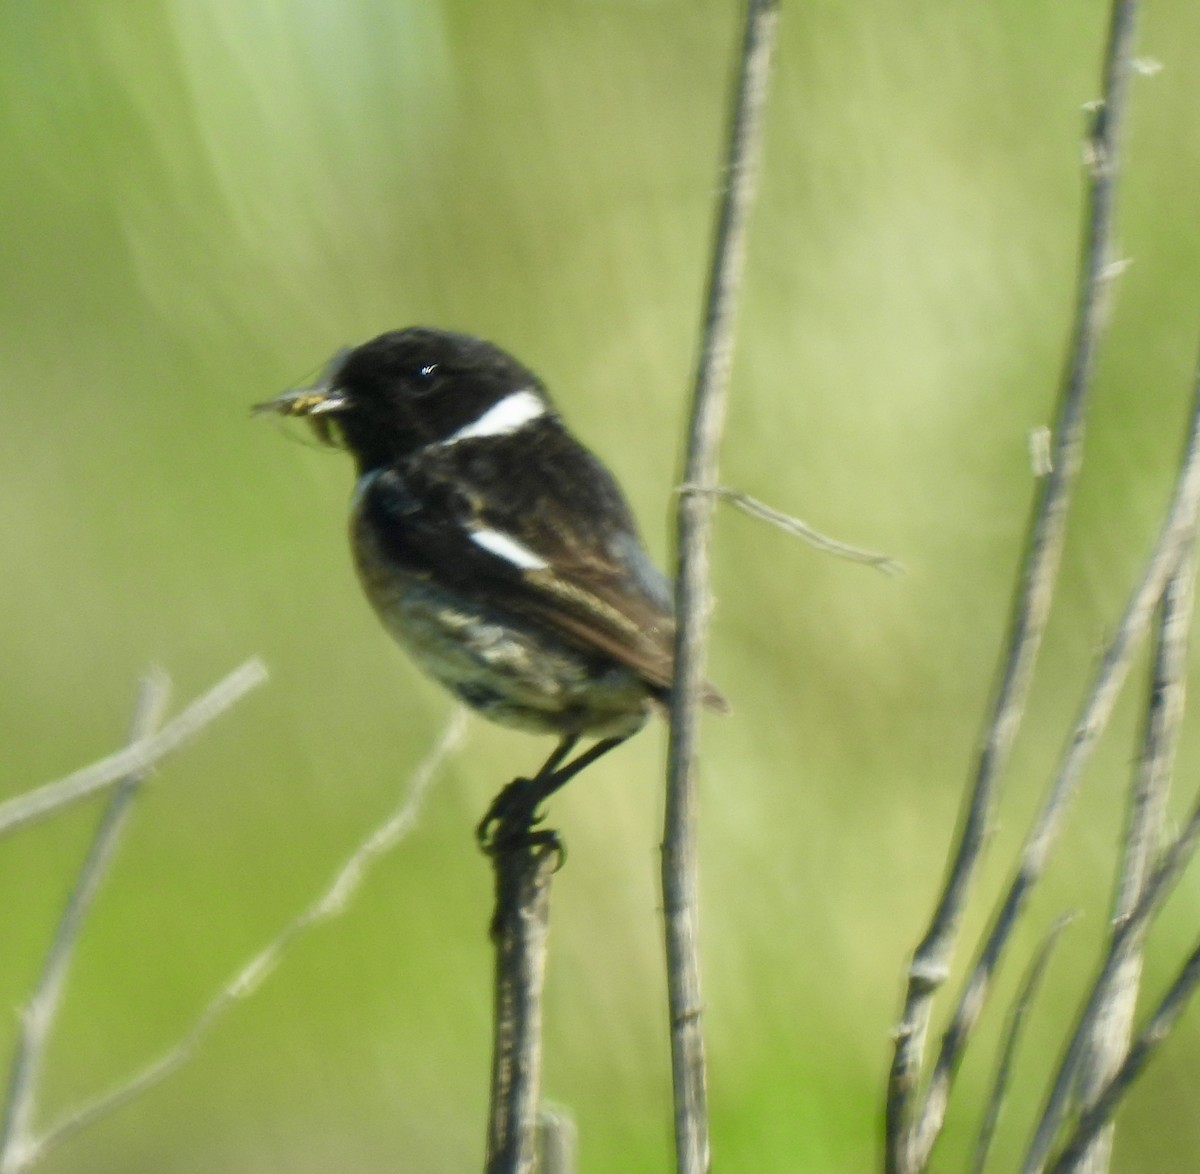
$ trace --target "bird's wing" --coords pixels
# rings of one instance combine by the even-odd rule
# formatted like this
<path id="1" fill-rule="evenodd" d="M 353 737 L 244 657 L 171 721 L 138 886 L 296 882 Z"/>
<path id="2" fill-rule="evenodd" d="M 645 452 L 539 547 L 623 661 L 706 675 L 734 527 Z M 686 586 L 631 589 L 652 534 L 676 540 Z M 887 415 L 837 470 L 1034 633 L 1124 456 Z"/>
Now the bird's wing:
<path id="1" fill-rule="evenodd" d="M 488 476 L 489 494 L 479 492 L 480 479 L 471 475 L 470 453 L 448 452 L 384 470 L 372 481 L 360 506 L 390 555 L 403 565 L 467 595 L 539 623 L 578 647 L 600 652 L 633 669 L 656 691 L 666 691 L 672 682 L 674 625 L 668 582 L 644 552 L 623 498 L 608 472 L 589 452 L 573 442 L 572 457 L 589 462 L 587 469 L 561 470 L 561 480 L 518 478 L 505 489 L 506 479 Z M 728 708 L 721 695 L 712 690 L 705 700 L 716 709 Z"/>

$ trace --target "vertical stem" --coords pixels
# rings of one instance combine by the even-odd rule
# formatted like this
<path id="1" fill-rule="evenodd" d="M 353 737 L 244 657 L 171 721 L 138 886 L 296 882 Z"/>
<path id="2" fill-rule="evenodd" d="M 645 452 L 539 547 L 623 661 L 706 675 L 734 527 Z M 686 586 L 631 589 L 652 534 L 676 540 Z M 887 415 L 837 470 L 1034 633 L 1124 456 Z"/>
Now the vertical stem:
<path id="1" fill-rule="evenodd" d="M 540 1083 L 542 1000 L 546 961 L 551 879 L 561 857 L 556 842 L 524 841 L 495 851 L 492 856 L 495 875 L 496 902 L 491 934 L 496 950 L 493 1060 L 485 1174 L 531 1174 L 535 1165 Z"/>
<path id="2" fill-rule="evenodd" d="M 150 766 L 122 778 L 112 792 L 74 886 L 68 898 L 36 986 L 22 1015 L 0 1134 L 0 1172 L 24 1169 L 28 1158 L 39 1075 L 78 939 L 115 851 L 143 779 Z M 160 672 L 146 677 L 140 687 L 129 741 L 135 744 L 151 736 L 162 721 L 169 694 L 169 681 Z"/>
<path id="3" fill-rule="evenodd" d="M 1196 945 L 1148 1023 L 1138 1035 L 1120 1067 L 1100 1092 L 1094 1104 L 1081 1114 L 1074 1133 L 1051 1168 L 1052 1174 L 1076 1174 L 1081 1153 L 1112 1118 L 1118 1104 L 1158 1047 L 1171 1033 L 1200 981 L 1200 945 Z"/>
<path id="4" fill-rule="evenodd" d="M 995 1134 L 1004 1106 L 1017 1049 L 1026 1021 L 1059 937 L 1071 918 L 1064 915 L 1058 919 L 1047 934 L 1025 974 L 1012 1007 L 993 1082 L 977 1141 L 972 1169 L 975 1174 L 985 1174 Z"/>
<path id="5" fill-rule="evenodd" d="M 1093 985 L 1054 1079 L 1022 1170 L 1027 1174 L 1041 1174 L 1056 1138 L 1100 1012 L 1105 1011 L 1113 980 L 1127 958 L 1138 951 L 1151 917 L 1200 837 L 1200 806 L 1180 837 L 1171 845 L 1149 879 L 1143 881 L 1131 913 L 1115 927 L 1101 972 Z M 1194 383 L 1188 441 L 1169 510 L 1154 551 L 1107 656 L 1092 696 L 1097 703 L 1103 691 L 1111 694 L 1104 706 L 1111 711 L 1116 683 L 1109 671 L 1117 666 L 1113 655 L 1117 642 L 1132 648 L 1136 634 L 1132 621 L 1145 611 L 1146 620 L 1136 619 L 1140 629 L 1195 547 L 1200 505 L 1200 361 Z M 1009 903 L 1024 900 L 1017 887 L 1027 890 L 1040 872 L 1051 847 L 1067 801 L 1082 764 L 1076 751 L 1088 738 L 1083 721 L 1078 725 L 1060 774 L 1026 842 L 1020 871 L 1009 893 Z M 997 925 L 984 952 L 992 952 L 1000 930 Z"/>
<path id="6" fill-rule="evenodd" d="M 1188 637 L 1191 624 L 1196 571 L 1194 550 L 1188 550 L 1162 596 L 1141 756 L 1133 782 L 1122 863 L 1117 883 L 1112 922 L 1114 930 L 1129 919 L 1142 895 L 1156 859 L 1166 814 L 1166 805 L 1185 702 Z M 1083 1109 L 1089 1108 L 1123 1061 L 1131 1038 L 1142 971 L 1141 941 L 1131 943 L 1104 994 L 1103 1005 L 1086 1042 L 1080 1070 L 1079 1097 Z M 1113 1127 L 1111 1122 L 1090 1144 L 1079 1166 L 1087 1174 L 1105 1174 L 1111 1161 Z"/>
<path id="7" fill-rule="evenodd" d="M 666 810 L 662 852 L 662 877 L 675 1118 L 676 1162 L 680 1174 L 702 1174 L 709 1169 L 710 1157 L 698 942 L 698 867 L 696 845 L 696 776 L 698 709 L 703 687 L 708 600 L 709 552 L 719 442 L 723 426 L 732 354 L 736 300 L 744 265 L 748 216 L 754 194 L 767 87 L 777 24 L 777 0 L 749 0 L 725 168 L 725 181 L 707 290 L 703 341 L 692 402 L 682 493 L 678 503 L 675 669 L 668 754 Z"/>
<path id="8" fill-rule="evenodd" d="M 1093 113 L 1086 145 L 1089 176 L 1088 209 L 1083 234 L 1072 339 L 1060 388 L 1052 467 L 1042 486 L 1031 518 L 1022 569 L 1015 593 L 1005 649 L 946 878 L 933 915 L 909 965 L 903 1010 L 897 1027 L 885 1109 L 885 1168 L 888 1174 L 915 1174 L 924 1160 L 917 1151 L 914 1107 L 934 998 L 948 976 L 974 874 L 993 815 L 996 791 L 1018 730 L 1051 605 L 1065 537 L 1067 513 L 1082 461 L 1086 404 L 1106 316 L 1108 290 L 1113 274 L 1111 244 L 1120 141 L 1135 30 L 1136 0 L 1112 0 L 1101 97 Z"/>

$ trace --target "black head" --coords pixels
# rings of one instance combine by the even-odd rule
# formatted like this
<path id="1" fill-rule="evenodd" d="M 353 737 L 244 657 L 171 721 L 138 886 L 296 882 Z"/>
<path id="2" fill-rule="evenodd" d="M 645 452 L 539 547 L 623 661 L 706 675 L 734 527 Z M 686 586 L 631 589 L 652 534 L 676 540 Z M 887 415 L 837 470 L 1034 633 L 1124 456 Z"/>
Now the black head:
<path id="1" fill-rule="evenodd" d="M 322 440 L 349 448 L 362 471 L 392 462 L 430 444 L 444 442 L 482 419 L 489 409 L 519 393 L 527 393 L 516 406 L 552 417 L 552 404 L 536 375 L 495 345 L 469 335 L 423 327 L 388 332 L 334 358 L 316 387 L 286 393 L 260 407 L 285 414 L 307 416 Z"/>

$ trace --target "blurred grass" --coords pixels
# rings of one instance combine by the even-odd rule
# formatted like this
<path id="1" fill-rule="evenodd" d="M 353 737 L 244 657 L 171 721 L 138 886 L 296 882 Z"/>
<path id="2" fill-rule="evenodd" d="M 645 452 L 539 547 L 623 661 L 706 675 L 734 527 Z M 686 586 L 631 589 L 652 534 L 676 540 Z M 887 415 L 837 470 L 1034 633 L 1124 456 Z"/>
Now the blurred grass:
<path id="1" fill-rule="evenodd" d="M 543 373 L 573 426 L 617 471 L 662 559 L 695 337 L 737 10 L 710 2 L 345 3 L 68 4 L 0 8 L 0 405 L 0 642 L 3 787 L 13 794 L 109 751 L 123 738 L 137 675 L 151 662 L 170 669 L 182 701 L 254 651 L 267 658 L 274 680 L 163 772 L 143 807 L 83 942 L 46 1077 L 51 1112 L 112 1082 L 175 1038 L 231 970 L 304 903 L 391 800 L 439 727 L 447 702 L 391 648 L 358 595 L 344 547 L 347 464 L 247 415 L 248 405 L 302 379 L 339 346 L 412 321 L 446 324 L 497 339 Z M 1031 487 L 1025 435 L 1047 418 L 1067 330 L 1078 232 L 1081 105 L 1095 95 L 1104 14 L 1096 3 L 967 5 L 871 0 L 786 11 L 723 468 L 726 480 L 845 539 L 888 551 L 911 568 L 900 581 L 820 557 L 740 515 L 721 515 L 712 671 L 738 712 L 705 732 L 704 919 L 716 1154 L 728 1171 L 869 1170 L 876 1159 L 880 1092 L 902 969 L 938 882 L 1002 627 Z M 477 725 L 411 841 L 379 870 L 348 917 L 313 934 L 182 1074 L 54 1155 L 48 1171 L 463 1170 L 479 1165 L 489 1013 L 488 876 L 469 833 L 490 792 L 543 753 L 531 739 Z M 1165 67 L 1136 83 L 1119 237 L 1135 264 L 1121 280 L 1057 610 L 985 879 L 999 882 L 1161 512 L 1180 440 L 1200 308 L 1195 5 L 1169 0 L 1146 11 L 1141 47 Z M 661 731 L 647 733 L 555 803 L 572 858 L 556 884 L 545 1091 L 578 1115 L 583 1171 L 666 1169 L 670 1123 L 656 885 Z M 1107 737 L 1023 946 L 1066 904 L 1088 911 L 1063 941 L 1023 1053 L 997 1168 L 1013 1161 L 1104 923 L 1110 862 L 1137 718 L 1129 702 Z M 0 1000 L 24 999 L 95 813 L 81 811 L 4 843 L 0 858 L 6 944 Z M 1199 1147 L 1200 1033 L 1192 1016 L 1129 1102 L 1117 1144 L 1117 1171 L 1177 1171 Z M 1150 990 L 1160 989 L 1192 934 L 1200 897 L 1193 879 L 1172 903 L 1151 951 Z M 941 1159 L 956 1169 L 989 1069 L 983 1053 L 968 1063 Z M 1192 733 L 1181 753 L 1181 787 L 1196 776 Z"/>

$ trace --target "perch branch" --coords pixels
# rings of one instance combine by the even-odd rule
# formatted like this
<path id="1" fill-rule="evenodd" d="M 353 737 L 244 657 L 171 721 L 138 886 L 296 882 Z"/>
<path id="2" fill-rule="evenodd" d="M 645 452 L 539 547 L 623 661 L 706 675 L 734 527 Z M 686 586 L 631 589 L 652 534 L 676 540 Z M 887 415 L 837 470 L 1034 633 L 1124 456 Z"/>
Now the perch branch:
<path id="1" fill-rule="evenodd" d="M 496 952 L 493 1060 L 485 1169 L 488 1174 L 532 1174 L 536 1163 L 539 1110 L 542 1025 L 542 996 L 546 964 L 551 880 L 561 858 L 561 848 L 553 838 L 537 839 L 535 831 L 491 851 L 495 875 L 496 900 L 491 932 Z"/>

